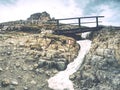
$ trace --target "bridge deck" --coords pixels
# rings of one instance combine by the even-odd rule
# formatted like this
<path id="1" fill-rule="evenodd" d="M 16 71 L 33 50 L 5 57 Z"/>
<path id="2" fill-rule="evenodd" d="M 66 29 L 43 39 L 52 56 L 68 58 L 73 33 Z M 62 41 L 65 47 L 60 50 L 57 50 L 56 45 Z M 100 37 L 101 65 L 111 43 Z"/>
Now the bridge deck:
<path id="1" fill-rule="evenodd" d="M 95 31 L 101 30 L 103 27 L 85 27 L 83 28 L 79 28 L 71 29 L 57 30 L 54 31 L 54 34 L 62 35 L 63 34 L 73 34 L 86 32 Z"/>
<path id="2" fill-rule="evenodd" d="M 49 20 L 51 21 L 55 21 L 57 26 L 57 30 L 54 31 L 54 34 L 69 34 L 80 33 L 92 31 L 100 30 L 102 27 L 99 26 L 99 23 L 102 21 L 99 21 L 99 18 L 103 18 L 105 16 L 90 16 L 88 17 L 79 17 L 69 18 L 57 19 Z M 60 21 L 63 20 L 74 20 L 72 19 L 76 19 L 79 21 L 76 23 L 69 23 L 67 24 L 69 25 L 74 24 L 75 24 L 79 27 L 77 28 L 72 29 L 68 29 L 60 30 L 61 25 L 63 28 L 63 25 L 67 25 L 66 24 L 61 24 Z M 96 25 L 96 27 L 81 27 L 81 24 L 88 24 L 89 23 L 95 23 Z M 82 22 L 82 19 L 91 19 L 92 18 L 96 20 L 94 22 L 89 20 L 86 22 Z"/>

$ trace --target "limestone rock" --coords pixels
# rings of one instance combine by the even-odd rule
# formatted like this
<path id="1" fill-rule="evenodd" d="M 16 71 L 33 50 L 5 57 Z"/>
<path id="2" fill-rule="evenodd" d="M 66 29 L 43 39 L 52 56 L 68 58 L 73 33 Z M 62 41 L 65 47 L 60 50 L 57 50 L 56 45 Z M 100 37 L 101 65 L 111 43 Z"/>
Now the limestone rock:
<path id="1" fill-rule="evenodd" d="M 0 66 L 0 72 L 4 71 L 3 70 Z"/>
<path id="2" fill-rule="evenodd" d="M 120 46 L 118 45 L 120 36 L 120 31 L 118 30 L 100 30 L 102 31 L 94 32 L 93 36 L 94 35 L 92 46 L 89 52 L 86 56 L 84 60 L 83 65 L 79 68 L 80 73 L 75 72 L 76 77 L 74 81 L 76 85 L 77 86 L 75 90 L 120 90 L 117 88 L 120 88 L 120 69 L 120 60 L 119 56 L 120 56 L 119 52 L 120 50 Z"/>
<path id="3" fill-rule="evenodd" d="M 16 86 L 17 84 L 18 86 L 18 82 L 15 78 L 14 80 L 11 80 L 11 84 Z"/>
<path id="4" fill-rule="evenodd" d="M 74 81 L 76 77 L 73 73 L 73 75 L 70 75 L 69 79 L 73 81 L 73 79 Z"/>
<path id="5" fill-rule="evenodd" d="M 34 85 L 36 84 L 36 81 L 34 80 L 33 79 L 30 83 Z"/>
<path id="6" fill-rule="evenodd" d="M 3 87 L 5 87 L 9 85 L 10 84 L 10 80 L 6 78 L 4 79 L 3 79 L 1 83 Z"/>
<path id="7" fill-rule="evenodd" d="M 15 87 L 12 85 L 10 85 L 10 90 L 15 90 Z"/>
<path id="8" fill-rule="evenodd" d="M 44 12 L 40 13 L 35 13 L 30 16 L 27 20 L 32 20 L 30 21 L 35 20 L 39 20 L 41 22 L 47 22 L 45 21 L 50 20 L 50 16 L 47 12 Z"/>
<path id="9" fill-rule="evenodd" d="M 29 88 L 25 86 L 24 87 L 23 89 L 25 90 L 29 90 Z"/>
<path id="10" fill-rule="evenodd" d="M 56 65 L 57 69 L 61 71 L 61 70 L 65 70 L 67 66 L 65 62 L 59 61 L 61 62 L 57 62 Z"/>

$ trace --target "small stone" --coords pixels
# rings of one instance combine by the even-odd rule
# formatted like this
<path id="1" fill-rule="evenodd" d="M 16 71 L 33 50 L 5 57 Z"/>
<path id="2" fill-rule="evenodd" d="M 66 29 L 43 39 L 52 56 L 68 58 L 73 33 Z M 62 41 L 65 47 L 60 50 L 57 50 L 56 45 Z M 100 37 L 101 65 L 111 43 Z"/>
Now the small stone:
<path id="1" fill-rule="evenodd" d="M 44 70 L 40 69 L 36 69 L 36 72 L 42 74 L 44 73 Z"/>
<path id="2" fill-rule="evenodd" d="M 13 73 L 13 70 L 10 70 L 11 73 Z"/>
<path id="3" fill-rule="evenodd" d="M 4 71 L 3 70 L 0 66 L 0 72 Z"/>
<path id="4" fill-rule="evenodd" d="M 45 72 L 47 76 L 50 76 L 52 74 L 48 71 Z"/>
<path id="5" fill-rule="evenodd" d="M 34 70 L 37 72 L 39 72 L 39 69 Z"/>
<path id="6" fill-rule="evenodd" d="M 59 72 L 56 70 L 53 71 L 54 75 L 55 74 Z"/>
<path id="7" fill-rule="evenodd" d="M 27 88 L 26 86 L 22 89 L 27 90 L 28 90 L 28 86 Z"/>
<path id="8" fill-rule="evenodd" d="M 9 41 L 9 44 L 13 44 L 16 43 L 12 40 L 13 41 Z"/>
<path id="9" fill-rule="evenodd" d="M 44 73 L 44 70 L 40 69 L 39 72 L 39 73 L 43 74 L 41 73 Z"/>
<path id="10" fill-rule="evenodd" d="M 7 55 L 11 55 L 11 52 L 7 52 Z"/>
<path id="11" fill-rule="evenodd" d="M 6 70 L 9 70 L 9 67 L 6 67 Z"/>
<path id="12" fill-rule="evenodd" d="M 37 68 L 38 66 L 38 64 L 34 64 L 34 68 Z"/>
<path id="13" fill-rule="evenodd" d="M 66 62 L 59 61 L 61 62 L 58 62 L 56 66 L 57 66 L 57 69 L 61 71 L 61 70 L 65 70 L 67 66 L 65 63 Z"/>
<path id="14" fill-rule="evenodd" d="M 23 66 L 23 70 L 26 71 L 27 69 L 27 67 Z"/>
<path id="15" fill-rule="evenodd" d="M 3 87 L 5 87 L 9 85 L 10 84 L 10 80 L 5 78 L 6 79 L 3 79 L 1 83 Z"/>
<path id="16" fill-rule="evenodd" d="M 40 86 L 43 87 L 47 84 L 44 83 Z"/>
<path id="17" fill-rule="evenodd" d="M 37 81 L 32 80 L 31 83 L 32 84 L 34 84 L 35 86 L 36 82 Z"/>
<path id="18" fill-rule="evenodd" d="M 12 85 L 10 85 L 10 90 L 15 90 L 15 87 Z"/>
<path id="19" fill-rule="evenodd" d="M 36 75 L 32 75 L 32 78 L 36 77 L 34 76 Z"/>
<path id="20" fill-rule="evenodd" d="M 33 70 L 33 66 L 30 65 L 29 68 L 30 72 L 31 71 Z"/>
<path id="21" fill-rule="evenodd" d="M 20 63 L 18 62 L 14 65 L 16 65 L 16 67 L 20 67 Z"/>
<path id="22" fill-rule="evenodd" d="M 22 76 L 18 76 L 18 79 L 22 79 L 23 77 Z"/>
<path id="23" fill-rule="evenodd" d="M 45 66 L 46 63 L 45 60 L 39 60 L 38 65 L 39 68 L 43 68 L 41 67 Z"/>
<path id="24" fill-rule="evenodd" d="M 76 76 L 73 74 L 74 75 L 70 75 L 69 79 L 71 80 L 75 80 Z"/>
<path id="25" fill-rule="evenodd" d="M 16 86 L 17 84 L 18 86 L 18 81 L 17 80 L 13 80 L 12 79 L 11 84 Z"/>
<path id="26" fill-rule="evenodd" d="M 25 46 L 23 42 L 20 42 L 19 45 L 20 47 L 24 47 Z"/>

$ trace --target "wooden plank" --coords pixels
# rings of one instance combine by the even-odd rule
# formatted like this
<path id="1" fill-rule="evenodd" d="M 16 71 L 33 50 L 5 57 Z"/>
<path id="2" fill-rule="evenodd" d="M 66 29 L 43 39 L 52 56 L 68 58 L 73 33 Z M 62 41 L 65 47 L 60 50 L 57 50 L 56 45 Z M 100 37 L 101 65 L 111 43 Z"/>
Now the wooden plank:
<path id="1" fill-rule="evenodd" d="M 59 26 L 66 25 L 70 25 L 74 24 L 78 25 L 79 23 L 69 23 L 65 24 L 59 24 Z M 85 24 L 92 23 L 97 23 L 95 22 L 84 22 L 80 23 L 80 24 L 81 27 L 81 24 Z M 100 23 L 103 21 L 98 21 Z M 55 23 L 54 25 L 56 25 Z"/>
<path id="2" fill-rule="evenodd" d="M 82 19 L 89 18 L 94 18 L 98 17 L 99 18 L 103 18 L 105 16 L 90 16 L 86 17 L 80 17 L 68 18 L 58 19 L 50 20 L 52 21 L 56 20 L 54 21 L 59 20 L 65 20 L 76 19 L 80 19 L 78 18 Z"/>

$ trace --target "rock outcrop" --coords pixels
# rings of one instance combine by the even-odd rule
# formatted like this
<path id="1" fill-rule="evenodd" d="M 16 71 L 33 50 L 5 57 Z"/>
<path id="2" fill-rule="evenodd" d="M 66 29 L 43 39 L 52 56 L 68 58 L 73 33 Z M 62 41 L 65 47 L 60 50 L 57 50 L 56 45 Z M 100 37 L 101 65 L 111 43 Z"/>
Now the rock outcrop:
<path id="1" fill-rule="evenodd" d="M 41 33 L 37 33 L 35 34 L 27 32 L 19 32 L 14 31 L 12 32 L 7 32 L 3 34 L 0 34 L 0 90 L 5 90 L 3 89 L 10 90 L 30 90 L 28 89 L 35 90 L 42 90 L 42 89 L 46 90 L 50 90 L 47 85 L 47 80 L 59 71 L 63 70 L 67 67 L 68 63 L 72 62 L 73 58 L 75 58 L 79 49 L 79 47 L 75 40 L 72 38 L 64 36 L 59 36 L 51 34 Z M 73 42 L 69 45 L 68 46 L 68 41 L 70 40 Z"/>
<path id="2" fill-rule="evenodd" d="M 40 29 L 45 28 L 43 29 L 49 28 L 50 30 L 52 26 L 48 25 L 45 24 L 50 23 L 49 20 L 51 20 L 51 19 L 50 15 L 46 12 L 41 12 L 43 13 L 35 13 L 30 16 L 27 20 L 22 20 L 12 21 L 1 23 L 0 24 L 0 32 L 11 31 L 17 30 L 20 31 L 18 30 L 28 29 L 26 30 L 31 29 L 29 30 L 30 32 L 33 28 L 33 30 L 37 28 L 38 29 L 39 28 Z M 53 23 L 52 21 L 51 25 Z M 52 27 L 55 28 L 55 26 Z"/>
<path id="3" fill-rule="evenodd" d="M 30 16 L 30 17 L 26 20 L 31 21 L 33 22 L 38 21 L 37 23 L 44 23 L 51 19 L 49 14 L 47 12 L 43 12 L 41 13 L 35 13 Z"/>
<path id="4" fill-rule="evenodd" d="M 78 51 L 80 48 L 76 42 L 76 40 L 70 37 L 53 35 L 52 33 L 57 27 L 55 26 L 56 22 L 57 21 L 49 22 L 47 21 L 51 19 L 49 14 L 47 12 L 43 12 L 41 13 L 37 13 L 33 14 L 26 20 L 21 20 L 2 23 L 0 25 L 0 90 L 50 90 L 47 84 L 47 80 L 59 71 L 66 69 L 68 63 L 72 62 L 77 55 Z M 120 30 L 113 30 L 110 28 L 104 28 L 103 30 L 92 33 L 86 37 L 82 37 L 85 38 L 89 38 L 93 40 L 92 46 L 89 52 L 84 59 L 84 61 L 82 65 L 76 73 L 70 76 L 70 79 L 74 82 L 75 86 L 75 90 L 119 90 L 120 88 Z M 74 25 L 65 25 L 60 27 L 60 29 L 68 29 L 75 28 L 78 26 Z M 80 38 L 79 34 L 77 38 Z"/>
<path id="5" fill-rule="evenodd" d="M 89 52 L 86 56 L 82 65 L 79 69 L 72 77 L 74 76 L 74 80 L 73 81 L 75 85 L 75 90 L 119 90 L 120 86 L 120 51 L 120 30 L 111 30 L 107 28 L 104 28 L 103 30 L 96 32 L 93 33 L 93 39 L 92 46 Z"/>
<path id="6" fill-rule="evenodd" d="M 70 63 L 77 55 L 77 51 L 79 50 L 79 46 L 77 45 L 75 40 L 71 38 L 63 36 L 59 36 L 51 34 L 40 34 L 32 35 L 33 34 L 25 36 L 23 34 L 22 38 L 21 36 L 18 37 L 14 36 L 5 40 L 6 43 L 11 44 L 15 46 L 16 46 L 16 45 L 25 49 L 29 49 L 28 50 L 30 54 L 35 54 L 39 55 L 40 58 L 45 59 L 44 63 L 45 62 L 44 66 L 49 64 L 46 63 L 52 64 L 54 65 L 50 66 L 56 68 L 62 67 L 58 65 L 64 65 L 64 68 L 60 70 L 66 69 L 65 68 L 69 62 Z M 68 42 L 70 39 L 72 42 L 69 46 Z M 62 63 L 63 61 L 63 64 Z"/>

